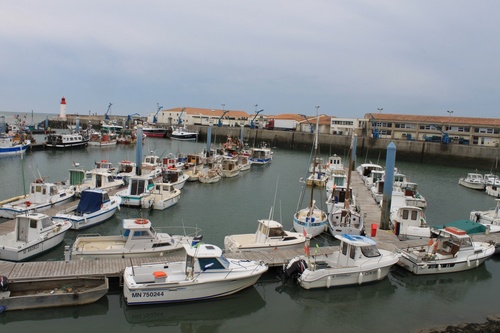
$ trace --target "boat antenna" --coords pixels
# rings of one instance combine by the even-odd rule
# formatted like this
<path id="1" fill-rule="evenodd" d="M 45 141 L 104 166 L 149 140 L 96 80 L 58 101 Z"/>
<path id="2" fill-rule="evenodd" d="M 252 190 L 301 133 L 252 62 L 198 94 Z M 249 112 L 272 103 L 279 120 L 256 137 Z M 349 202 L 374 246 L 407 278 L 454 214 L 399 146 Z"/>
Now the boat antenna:
<path id="1" fill-rule="evenodd" d="M 274 218 L 274 210 L 276 199 L 278 186 L 279 180 L 279 174 L 278 176 L 275 191 L 273 202 L 273 204 L 270 211 L 269 220 L 275 219 Z"/>

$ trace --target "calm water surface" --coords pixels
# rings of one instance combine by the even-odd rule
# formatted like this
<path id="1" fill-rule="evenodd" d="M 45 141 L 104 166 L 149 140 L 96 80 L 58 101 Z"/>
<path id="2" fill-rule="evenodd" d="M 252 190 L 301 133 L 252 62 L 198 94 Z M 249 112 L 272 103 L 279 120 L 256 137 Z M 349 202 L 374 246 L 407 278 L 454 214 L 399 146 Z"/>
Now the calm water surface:
<path id="1" fill-rule="evenodd" d="M 500 258 L 493 258 L 477 269 L 468 272 L 437 276 L 414 276 L 397 267 L 393 268 L 387 279 L 375 284 L 336 289 L 306 291 L 291 283 L 283 283 L 275 269 L 264 275 L 254 287 L 227 298 L 193 304 L 129 307 L 124 304 L 119 292 L 111 293 L 97 303 L 85 306 L 35 311 L 8 312 L 0 314 L 1 332 L 86 332 L 94 330 L 101 332 L 237 332 L 275 331 L 284 332 L 325 331 L 348 332 L 411 332 L 424 327 L 468 321 L 483 321 L 489 313 L 500 313 Z M 253 233 L 257 226 L 256 220 L 268 217 L 274 204 L 274 219 L 281 221 L 288 228 L 292 228 L 292 217 L 297 207 L 301 186 L 299 179 L 305 175 L 310 153 L 276 149 L 272 164 L 254 168 L 233 179 L 225 179 L 215 184 L 187 183 L 177 205 L 164 211 L 149 211 L 123 207 L 113 219 L 84 231 L 86 233 L 119 234 L 122 218 L 148 217 L 156 227 L 183 226 L 201 227 L 205 243 L 212 243 L 222 247 L 225 234 Z M 53 182 L 66 179 L 74 161 L 90 169 L 95 161 L 106 159 L 116 164 L 123 159 L 135 160 L 135 147 L 118 146 L 104 149 L 89 147 L 82 150 L 32 152 L 23 160 L 13 157 L 0 158 L 0 200 L 24 193 L 22 170 L 27 184 L 40 175 Z M 470 210 L 485 210 L 494 206 L 494 197 L 458 186 L 458 179 L 473 170 L 438 166 L 395 162 L 411 181 L 418 182 L 421 192 L 428 200 L 427 218 L 431 225 L 468 218 Z M 143 154 L 153 151 L 158 155 L 181 152 L 187 154 L 201 151 L 206 144 L 147 138 L 143 148 Z M 36 260 L 62 260 L 64 245 L 71 245 L 78 233 L 71 230 L 61 245 Z M 323 237 L 316 241 L 322 246 L 332 243 L 331 237 Z M 318 192 L 315 197 L 319 204 L 327 198 Z M 323 155 L 336 153 L 345 158 L 345 152 L 332 151 Z M 491 166 L 484 166 L 480 171 L 489 172 Z"/>

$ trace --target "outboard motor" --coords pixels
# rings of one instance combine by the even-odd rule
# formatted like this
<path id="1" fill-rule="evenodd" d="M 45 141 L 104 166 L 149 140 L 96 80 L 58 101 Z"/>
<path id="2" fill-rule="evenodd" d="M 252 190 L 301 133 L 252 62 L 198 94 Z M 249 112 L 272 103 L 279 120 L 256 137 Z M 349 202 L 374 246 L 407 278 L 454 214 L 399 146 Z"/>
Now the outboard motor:
<path id="1" fill-rule="evenodd" d="M 5 276 L 0 276 L 0 291 L 4 292 L 9 290 L 9 281 L 7 277 Z"/>
<path id="2" fill-rule="evenodd" d="M 306 261 L 303 259 L 297 259 L 297 260 L 290 262 L 285 269 L 285 277 L 288 278 L 294 278 L 294 279 L 301 275 L 304 271 L 308 267 Z"/>

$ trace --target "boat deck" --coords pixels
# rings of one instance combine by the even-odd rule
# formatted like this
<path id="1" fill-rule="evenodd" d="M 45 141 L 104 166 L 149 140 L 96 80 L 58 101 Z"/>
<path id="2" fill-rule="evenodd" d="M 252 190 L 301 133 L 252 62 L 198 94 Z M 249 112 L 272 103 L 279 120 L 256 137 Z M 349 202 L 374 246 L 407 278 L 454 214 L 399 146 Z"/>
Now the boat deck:
<path id="1" fill-rule="evenodd" d="M 126 266 L 137 265 L 146 263 L 184 260 L 184 252 L 180 251 L 168 254 L 161 258 L 139 258 L 117 259 L 82 260 L 59 261 L 25 262 L 16 263 L 12 262 L 0 261 L 0 275 L 8 276 L 9 279 L 18 280 L 46 277 L 94 276 L 121 277 Z M 381 210 L 356 172 L 352 172 L 351 183 L 354 192 L 357 196 L 357 202 L 361 207 L 367 234 L 370 235 L 372 224 L 380 225 Z M 301 247 L 296 249 L 283 249 L 268 251 L 253 251 L 236 253 L 226 252 L 228 258 L 262 261 L 270 267 L 281 267 L 292 258 L 305 253 Z M 421 245 L 427 245 L 428 240 L 408 241 L 401 241 L 389 230 L 382 230 L 378 229 L 375 238 L 380 249 L 392 250 Z M 496 243 L 500 243 L 500 234 L 492 234 L 488 235 L 473 235 L 475 241 L 492 241 Z M 332 253 L 338 247 L 321 247 L 319 248 L 311 248 L 311 255 Z M 12 223 L 9 232 L 13 230 L 13 222 L 0 223 L 0 233 L 7 228 L 7 224 Z M 55 209 L 60 210 L 61 206 Z"/>

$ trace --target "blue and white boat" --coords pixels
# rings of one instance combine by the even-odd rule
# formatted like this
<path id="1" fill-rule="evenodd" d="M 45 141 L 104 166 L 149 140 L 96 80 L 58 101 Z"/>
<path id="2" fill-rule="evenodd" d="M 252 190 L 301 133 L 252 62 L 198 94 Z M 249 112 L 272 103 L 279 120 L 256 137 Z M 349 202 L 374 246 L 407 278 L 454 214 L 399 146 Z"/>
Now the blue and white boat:
<path id="1" fill-rule="evenodd" d="M 305 289 L 326 288 L 353 285 L 359 285 L 384 279 L 392 266 L 398 263 L 399 257 L 397 253 L 386 250 L 378 249 L 376 241 L 370 238 L 362 236 L 342 234 L 334 236 L 341 242 L 339 249 L 331 253 L 321 255 L 305 256 L 300 256 L 292 259 L 285 269 L 285 274 L 290 277 L 296 278 L 301 287 Z"/>
<path id="2" fill-rule="evenodd" d="M 20 141 L 14 140 L 14 138 L 4 133 L 0 133 L 0 156 L 8 155 L 21 154 L 21 153 L 26 151 L 31 142 L 28 140 Z"/>
<path id="3" fill-rule="evenodd" d="M 273 153 L 270 147 L 268 147 L 266 143 L 262 143 L 259 147 L 251 148 L 250 151 L 250 155 L 249 159 L 251 164 L 261 164 L 259 165 L 267 164 L 271 162 Z"/>
<path id="4" fill-rule="evenodd" d="M 99 189 L 89 189 L 81 192 L 81 197 L 78 204 L 68 209 L 56 214 L 52 219 L 56 221 L 68 221 L 72 224 L 71 229 L 83 229 L 104 222 L 113 216 L 120 205 L 122 200 L 119 196 L 112 196 L 110 197 L 107 191 Z"/>

